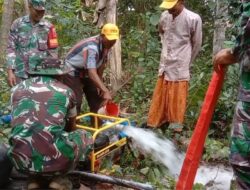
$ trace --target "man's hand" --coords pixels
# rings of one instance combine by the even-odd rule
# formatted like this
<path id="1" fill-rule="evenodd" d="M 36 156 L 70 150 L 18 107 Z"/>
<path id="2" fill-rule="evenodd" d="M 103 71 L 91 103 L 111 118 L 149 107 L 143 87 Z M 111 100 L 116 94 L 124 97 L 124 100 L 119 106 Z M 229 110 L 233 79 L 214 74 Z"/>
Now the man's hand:
<path id="1" fill-rule="evenodd" d="M 102 96 L 104 100 L 103 103 L 103 105 L 105 105 L 110 101 L 112 100 L 112 97 L 110 92 L 108 91 L 106 91 L 102 93 Z"/>
<path id="2" fill-rule="evenodd" d="M 16 85 L 16 77 L 12 69 L 8 69 L 7 71 L 8 77 L 8 83 L 10 87 L 12 87 Z"/>
<path id="3" fill-rule="evenodd" d="M 220 66 L 219 65 L 223 66 L 233 64 L 237 62 L 237 60 L 235 56 L 231 53 L 231 49 L 223 49 L 219 51 L 214 57 L 213 61 L 214 69 L 217 72 L 218 71 Z"/>
<path id="4" fill-rule="evenodd" d="M 158 26 L 158 31 L 161 36 L 164 32 L 163 27 L 160 23 Z"/>
<path id="5" fill-rule="evenodd" d="M 70 132 L 76 130 L 77 130 L 76 125 L 76 116 L 72 117 L 71 117 L 67 119 L 66 118 L 66 122 L 65 129 L 64 130 L 68 132 Z"/>

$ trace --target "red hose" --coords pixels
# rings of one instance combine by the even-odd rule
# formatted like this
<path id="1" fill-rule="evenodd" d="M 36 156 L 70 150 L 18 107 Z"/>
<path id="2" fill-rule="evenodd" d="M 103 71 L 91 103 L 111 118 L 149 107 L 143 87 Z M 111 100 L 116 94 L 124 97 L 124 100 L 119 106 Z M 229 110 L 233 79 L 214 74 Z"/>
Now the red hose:
<path id="1" fill-rule="evenodd" d="M 212 78 L 209 85 L 199 117 L 189 145 L 186 154 L 184 162 L 181 171 L 178 181 L 177 180 L 176 190 L 192 190 L 193 185 L 197 170 L 202 154 L 206 138 L 210 124 L 219 95 L 222 88 L 225 75 L 226 68 L 220 68 L 218 72 L 213 72 Z"/>

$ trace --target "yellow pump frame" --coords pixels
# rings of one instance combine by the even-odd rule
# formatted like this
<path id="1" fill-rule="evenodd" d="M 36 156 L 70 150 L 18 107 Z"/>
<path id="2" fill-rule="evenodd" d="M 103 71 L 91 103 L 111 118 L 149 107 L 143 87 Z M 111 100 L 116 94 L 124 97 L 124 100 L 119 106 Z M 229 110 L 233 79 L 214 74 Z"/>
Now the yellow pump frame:
<path id="1" fill-rule="evenodd" d="M 77 120 L 79 120 L 85 117 L 90 117 L 94 118 L 94 126 L 87 126 L 76 124 L 77 128 L 86 130 L 87 131 L 91 132 L 93 136 L 93 138 L 94 142 L 98 134 L 104 131 L 124 122 L 128 122 L 129 126 L 130 124 L 130 123 L 129 119 L 109 116 L 93 113 L 86 113 L 88 114 L 84 114 L 77 117 Z M 94 148 L 90 155 L 91 165 L 91 171 L 93 172 L 97 172 L 97 169 L 95 169 L 95 164 L 96 160 L 98 160 L 109 154 L 117 149 L 122 147 L 123 146 L 127 143 L 127 139 L 125 136 L 117 141 L 112 143 L 100 150 L 95 152 Z M 103 126 L 98 126 L 98 120 L 100 119 L 104 119 L 112 121 L 112 123 L 107 124 Z"/>

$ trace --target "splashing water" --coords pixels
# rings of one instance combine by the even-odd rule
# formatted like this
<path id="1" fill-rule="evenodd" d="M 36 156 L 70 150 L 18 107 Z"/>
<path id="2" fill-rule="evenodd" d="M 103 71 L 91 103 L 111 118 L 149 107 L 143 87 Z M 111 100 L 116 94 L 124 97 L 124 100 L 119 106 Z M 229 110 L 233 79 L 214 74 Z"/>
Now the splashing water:
<path id="1" fill-rule="evenodd" d="M 184 159 L 184 153 L 178 151 L 175 146 L 170 140 L 161 138 L 156 134 L 150 130 L 128 126 L 117 126 L 118 130 L 122 130 L 128 136 L 132 138 L 133 142 L 133 146 L 138 149 L 144 154 L 151 155 L 155 161 L 161 162 L 163 164 L 169 169 L 170 174 L 171 174 L 175 177 L 176 181 L 179 176 Z M 222 189 L 229 190 L 231 181 L 233 177 L 233 173 L 231 167 L 220 166 L 200 165 L 200 167 L 198 168 L 195 180 L 195 183 L 200 183 L 206 186 L 213 180 L 213 184 L 205 188 L 210 190 L 215 189 Z"/>
<path id="2" fill-rule="evenodd" d="M 126 126 L 122 128 L 122 130 L 128 136 L 132 138 L 133 142 L 133 146 L 134 146 L 138 149 L 144 154 L 150 154 L 153 158 L 155 160 L 162 163 L 163 164 L 168 168 L 170 172 L 174 177 L 178 177 L 179 174 L 183 163 L 184 158 L 184 154 L 179 152 L 176 148 L 175 146 L 170 140 L 166 139 L 159 138 L 156 134 L 149 130 L 134 127 L 128 126 Z"/>

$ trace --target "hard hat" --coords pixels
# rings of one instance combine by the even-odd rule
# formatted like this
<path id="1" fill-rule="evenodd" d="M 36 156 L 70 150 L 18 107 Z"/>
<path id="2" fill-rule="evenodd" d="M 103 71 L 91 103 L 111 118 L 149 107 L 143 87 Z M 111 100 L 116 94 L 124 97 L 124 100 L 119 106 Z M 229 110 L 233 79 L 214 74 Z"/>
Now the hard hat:
<path id="1" fill-rule="evenodd" d="M 102 29 L 101 34 L 105 35 L 105 37 L 109 40 L 115 40 L 119 39 L 119 30 L 117 26 L 114 24 L 108 23 L 104 25 Z"/>
<path id="2" fill-rule="evenodd" d="M 178 1 L 179 0 L 163 0 L 162 4 L 160 6 L 161 8 L 170 9 L 174 7 Z"/>

